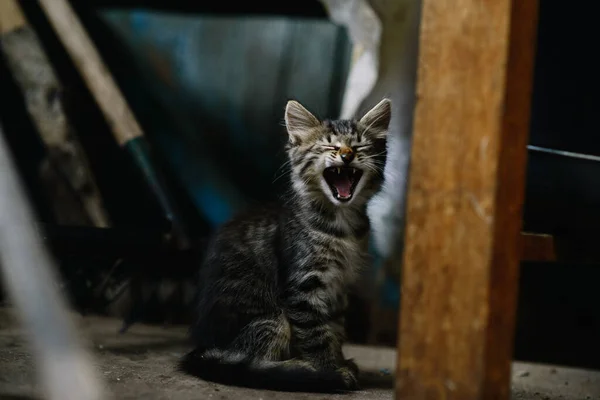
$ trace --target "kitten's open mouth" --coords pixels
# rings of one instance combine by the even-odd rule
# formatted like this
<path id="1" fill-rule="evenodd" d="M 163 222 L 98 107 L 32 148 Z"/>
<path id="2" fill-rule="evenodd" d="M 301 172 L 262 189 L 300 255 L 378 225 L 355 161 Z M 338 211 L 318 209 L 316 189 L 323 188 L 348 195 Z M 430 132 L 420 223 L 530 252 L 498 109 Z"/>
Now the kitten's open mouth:
<path id="1" fill-rule="evenodd" d="M 362 170 L 356 168 L 346 167 L 328 167 L 323 172 L 323 176 L 330 188 L 334 197 L 342 202 L 348 201 L 352 198 L 354 191 L 360 180 L 363 174 Z"/>

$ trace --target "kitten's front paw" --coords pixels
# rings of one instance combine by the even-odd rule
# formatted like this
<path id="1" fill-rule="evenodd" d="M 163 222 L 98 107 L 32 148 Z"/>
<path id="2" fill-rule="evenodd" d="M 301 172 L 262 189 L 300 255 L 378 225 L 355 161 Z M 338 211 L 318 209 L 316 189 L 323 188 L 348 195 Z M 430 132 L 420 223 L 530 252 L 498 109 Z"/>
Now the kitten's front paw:
<path id="1" fill-rule="evenodd" d="M 345 360 L 344 361 L 344 366 L 352 371 L 357 378 L 359 375 L 359 369 L 357 365 L 354 361 L 353 359 L 347 359 Z"/>
<path id="2" fill-rule="evenodd" d="M 357 375 L 351 368 L 347 367 L 343 367 L 336 370 L 342 377 L 344 381 L 346 391 L 347 390 L 359 390 L 360 388 Z M 353 363 L 355 367 L 357 366 Z"/>

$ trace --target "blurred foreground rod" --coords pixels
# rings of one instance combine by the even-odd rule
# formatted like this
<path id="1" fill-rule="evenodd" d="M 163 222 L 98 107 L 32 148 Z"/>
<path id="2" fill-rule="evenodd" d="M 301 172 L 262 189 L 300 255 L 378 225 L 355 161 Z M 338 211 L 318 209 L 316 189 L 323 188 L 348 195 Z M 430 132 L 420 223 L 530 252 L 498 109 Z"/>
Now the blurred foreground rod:
<path id="1" fill-rule="evenodd" d="M 187 249 L 191 245 L 182 219 L 168 190 L 164 177 L 157 167 L 152 157 L 149 144 L 139 124 L 124 97 L 103 61 L 98 51 L 76 14 L 67 0 L 38 0 L 51 25 L 70 56 L 111 128 L 113 136 L 118 143 L 133 159 L 162 209 L 165 218 L 171 223 L 172 237 L 178 249 Z"/>
<path id="2" fill-rule="evenodd" d="M 18 312 L 18 316 L 28 332 L 33 348 L 36 368 L 41 381 L 41 388 L 45 398 L 52 400 L 96 400 L 105 399 L 106 395 L 93 365 L 91 358 L 78 339 L 74 326 L 67 312 L 66 303 L 59 293 L 53 263 L 36 230 L 31 209 L 20 182 L 0 124 L 0 266 L 6 290 Z"/>

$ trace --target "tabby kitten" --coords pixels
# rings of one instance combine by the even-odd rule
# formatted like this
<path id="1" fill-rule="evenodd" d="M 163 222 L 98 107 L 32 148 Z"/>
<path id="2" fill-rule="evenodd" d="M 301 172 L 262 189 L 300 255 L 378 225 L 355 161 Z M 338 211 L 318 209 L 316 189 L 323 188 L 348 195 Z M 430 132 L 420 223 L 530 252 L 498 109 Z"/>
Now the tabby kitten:
<path id="1" fill-rule="evenodd" d="M 368 262 L 369 221 L 366 212 L 367 202 L 381 187 L 386 154 L 386 136 L 391 114 L 389 99 L 384 99 L 358 121 L 342 120 L 320 121 L 296 101 L 288 101 L 285 112 L 285 121 L 289 137 L 287 152 L 291 168 L 291 189 L 279 207 L 266 207 L 238 217 L 223 225 L 209 247 L 200 275 L 199 299 L 192 334 L 197 348 L 184 357 L 180 365 L 183 371 L 207 380 L 242 386 L 291 391 L 335 392 L 358 389 L 358 369 L 353 361 L 344 359 L 341 347 L 345 337 L 344 320 L 348 289 Z"/>

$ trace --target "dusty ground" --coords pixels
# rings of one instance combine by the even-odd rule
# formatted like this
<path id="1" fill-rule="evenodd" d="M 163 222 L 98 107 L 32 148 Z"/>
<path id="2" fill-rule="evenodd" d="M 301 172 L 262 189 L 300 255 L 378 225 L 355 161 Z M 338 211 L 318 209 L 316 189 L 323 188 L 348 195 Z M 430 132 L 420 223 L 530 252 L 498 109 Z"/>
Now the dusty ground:
<path id="1" fill-rule="evenodd" d="M 122 336 L 116 333 L 120 324 L 118 320 L 96 317 L 76 318 L 94 350 L 96 361 L 115 399 L 205 399 L 222 400 L 253 399 L 257 400 L 328 399 L 335 396 L 279 393 L 233 388 L 194 379 L 174 371 L 174 364 L 187 348 L 185 341 L 185 327 L 170 327 L 166 328 L 138 325 Z M 539 365 L 515 363 L 513 370 L 513 400 L 559 399 L 572 400 L 600 399 L 600 372 L 596 372 Z M 41 398 L 36 387 L 31 357 L 24 338 L 14 319 L 7 310 L 0 310 L 0 399 L 26 399 Z M 395 353 L 392 349 L 348 346 L 347 355 L 355 358 L 362 370 L 366 371 L 365 390 L 343 397 L 350 400 L 362 400 L 393 399 L 392 383 Z"/>

